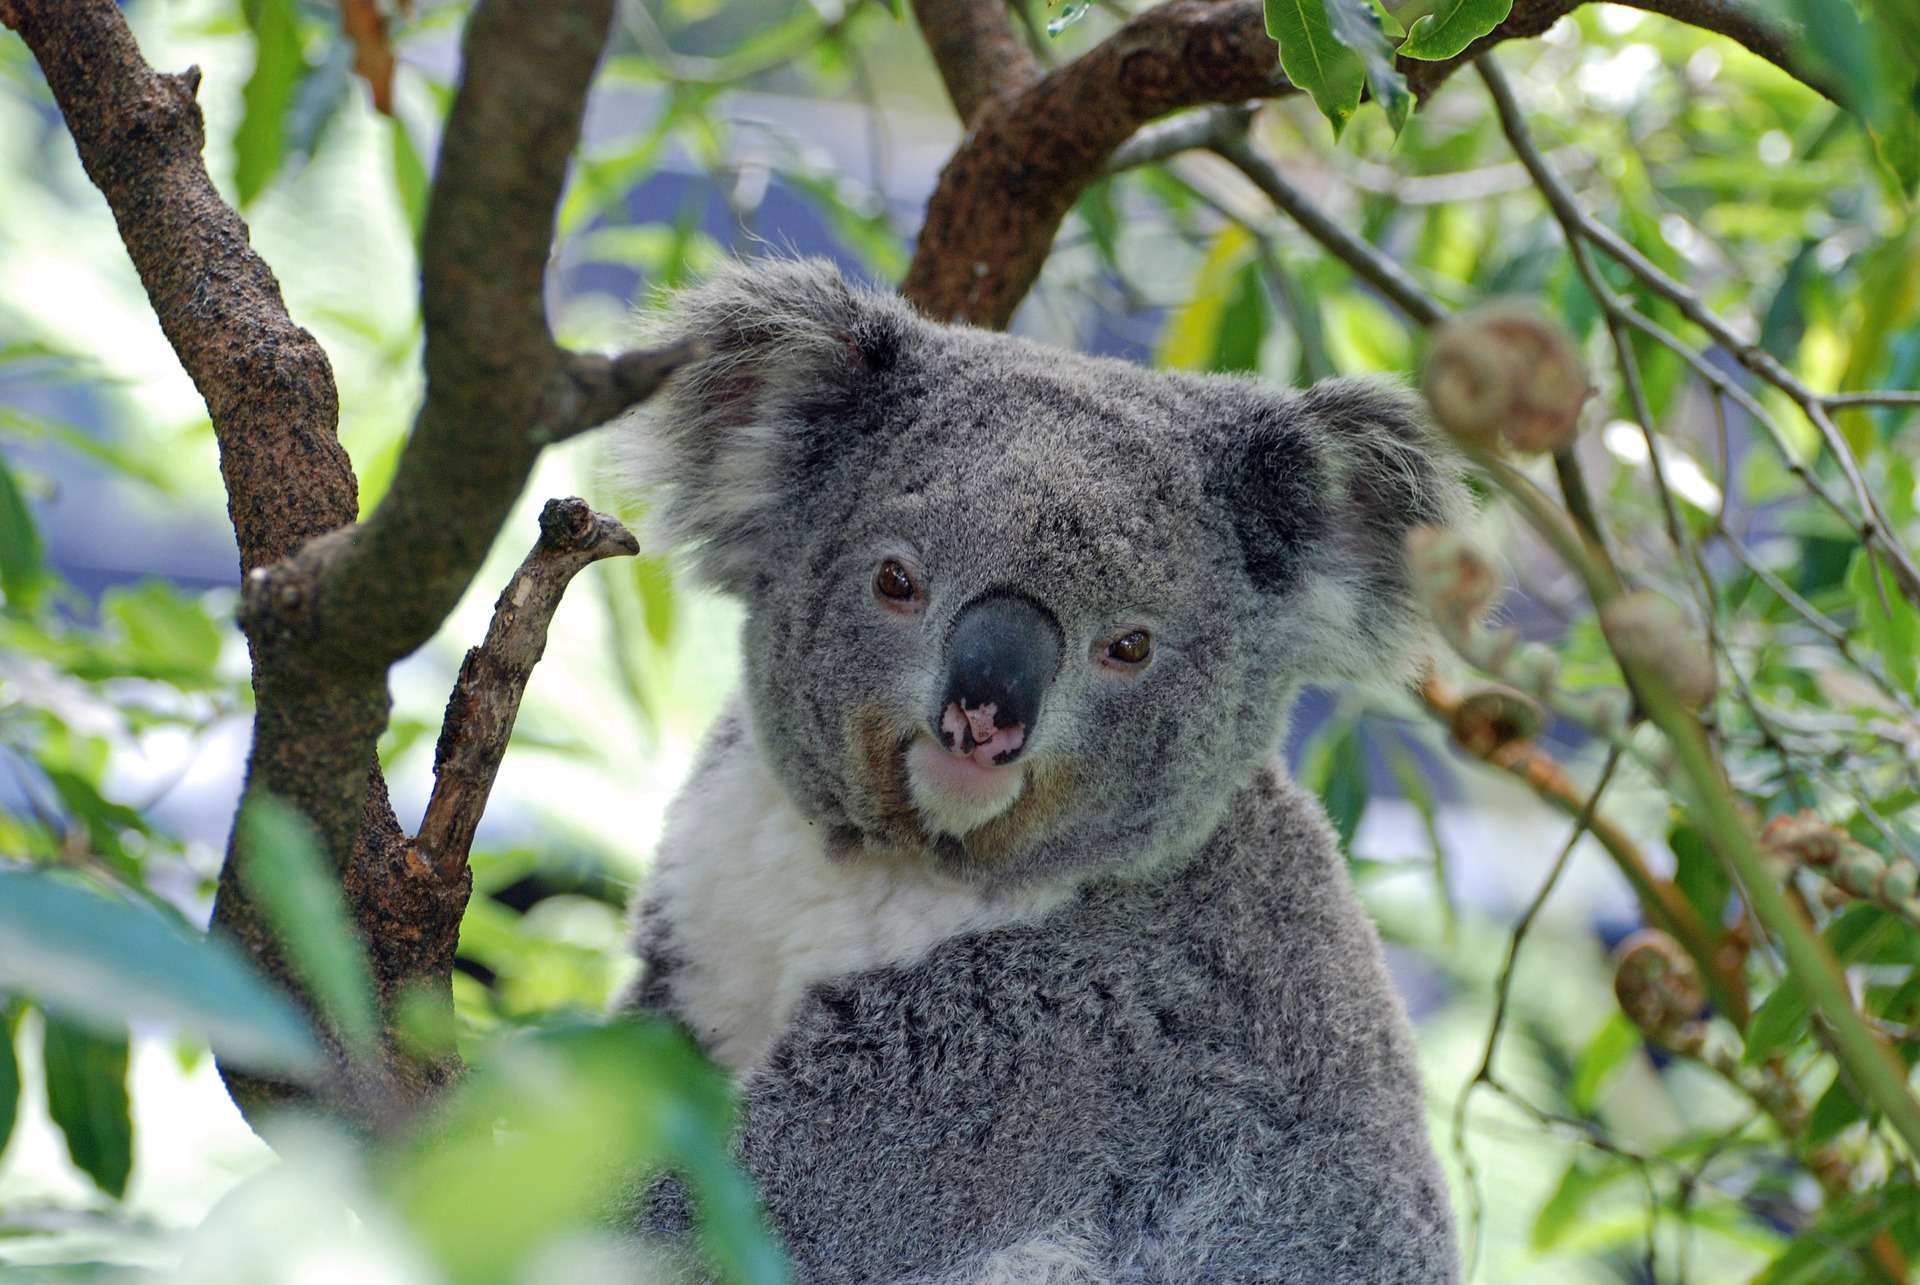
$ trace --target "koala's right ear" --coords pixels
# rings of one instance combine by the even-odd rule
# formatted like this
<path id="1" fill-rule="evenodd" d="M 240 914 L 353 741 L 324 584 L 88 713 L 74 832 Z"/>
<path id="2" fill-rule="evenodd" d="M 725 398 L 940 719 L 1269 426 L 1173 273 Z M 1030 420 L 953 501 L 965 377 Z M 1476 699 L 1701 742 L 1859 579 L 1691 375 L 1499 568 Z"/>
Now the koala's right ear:
<path id="1" fill-rule="evenodd" d="M 653 522 L 663 540 L 692 551 L 697 571 L 718 587 L 740 593 L 751 584 L 755 571 L 776 561 L 782 532 L 791 520 L 791 501 L 813 489 L 845 444 L 875 430 L 881 408 L 874 384 L 892 369 L 912 334 L 916 319 L 902 300 L 851 286 L 827 260 L 732 261 L 704 281 L 671 295 L 648 322 L 641 342 L 650 347 L 697 339 L 705 350 L 617 430 L 613 460 L 624 481 L 654 495 Z"/>

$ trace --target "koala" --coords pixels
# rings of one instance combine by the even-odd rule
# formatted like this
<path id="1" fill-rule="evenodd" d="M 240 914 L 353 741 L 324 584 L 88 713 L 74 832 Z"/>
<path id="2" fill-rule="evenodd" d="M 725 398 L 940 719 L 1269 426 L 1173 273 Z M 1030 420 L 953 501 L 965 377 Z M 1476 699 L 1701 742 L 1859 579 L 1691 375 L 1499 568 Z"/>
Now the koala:
<path id="1" fill-rule="evenodd" d="M 733 264 L 667 303 L 656 337 L 701 340 L 704 353 L 617 434 L 662 532 L 707 583 L 743 601 L 744 690 L 717 724 L 677 801 L 633 916 L 642 972 L 620 1004 L 677 1020 L 736 1080 L 742 1104 L 736 1148 L 802 1281 L 926 1285 L 1114 1285 L 1154 1282 L 1447 1282 L 1459 1275 L 1449 1198 L 1430 1146 L 1411 1030 L 1326 818 L 1276 761 L 1295 691 L 1307 680 L 1409 680 L 1424 632 L 1400 550 L 1409 526 L 1457 521 L 1468 503 L 1457 467 L 1428 432 L 1417 399 L 1391 382 L 1337 378 L 1297 392 L 1238 378 L 1159 372 L 921 318 L 902 300 L 853 286 L 824 261 Z M 636 1231 L 660 1244 L 687 1228 L 685 1197 L 658 1183 L 635 1196 Z"/>

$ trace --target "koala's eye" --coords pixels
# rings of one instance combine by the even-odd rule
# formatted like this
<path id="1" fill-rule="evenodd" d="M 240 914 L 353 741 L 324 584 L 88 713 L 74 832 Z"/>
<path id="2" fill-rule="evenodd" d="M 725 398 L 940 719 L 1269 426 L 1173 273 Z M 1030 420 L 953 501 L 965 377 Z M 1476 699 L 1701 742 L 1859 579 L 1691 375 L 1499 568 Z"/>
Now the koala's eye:
<path id="1" fill-rule="evenodd" d="M 876 570 L 873 583 L 874 593 L 889 606 L 898 609 L 910 609 L 917 604 L 919 589 L 912 575 L 902 563 L 890 558 L 883 561 Z"/>
<path id="2" fill-rule="evenodd" d="M 1106 649 L 1106 656 L 1109 661 L 1125 666 L 1137 666 L 1143 664 L 1150 658 L 1152 651 L 1151 637 L 1145 630 L 1132 630 L 1113 640 Z"/>

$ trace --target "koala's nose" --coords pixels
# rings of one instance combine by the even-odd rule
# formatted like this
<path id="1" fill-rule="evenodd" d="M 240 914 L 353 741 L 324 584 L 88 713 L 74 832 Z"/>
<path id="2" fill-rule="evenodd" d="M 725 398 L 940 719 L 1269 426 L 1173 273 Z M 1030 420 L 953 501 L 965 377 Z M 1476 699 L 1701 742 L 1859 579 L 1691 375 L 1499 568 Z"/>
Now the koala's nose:
<path id="1" fill-rule="evenodd" d="M 1028 597 L 1008 592 L 992 592 L 975 599 L 959 613 L 948 639 L 946 689 L 934 722 L 934 734 L 951 753 L 987 765 L 1007 763 L 1017 756 L 1034 733 L 1045 691 L 1060 666 L 1064 645 L 1061 628 L 1051 613 Z"/>

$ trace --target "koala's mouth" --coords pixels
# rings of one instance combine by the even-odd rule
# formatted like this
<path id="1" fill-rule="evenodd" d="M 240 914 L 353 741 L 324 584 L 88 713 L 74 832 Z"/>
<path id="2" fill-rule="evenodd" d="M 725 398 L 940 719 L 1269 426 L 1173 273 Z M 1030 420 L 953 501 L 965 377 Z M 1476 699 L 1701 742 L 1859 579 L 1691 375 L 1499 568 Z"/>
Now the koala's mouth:
<path id="1" fill-rule="evenodd" d="M 946 753 L 926 731 L 903 727 L 892 712 L 876 704 L 857 707 L 848 720 L 851 777 L 842 804 L 849 827 L 842 835 L 846 847 L 930 858 L 959 875 L 1002 867 L 1058 831 L 1070 814 L 1079 777 L 1070 760 L 1053 758 L 987 766 Z M 961 767 L 935 762 L 933 753 L 952 759 Z"/>
<path id="2" fill-rule="evenodd" d="M 983 754 L 959 755 L 941 746 L 929 736 L 917 736 L 903 753 L 910 796 L 914 805 L 928 825 L 935 832 L 959 838 L 1002 815 L 1015 804 L 1026 784 L 1026 769 L 1023 763 L 1003 764 L 982 761 Z"/>

